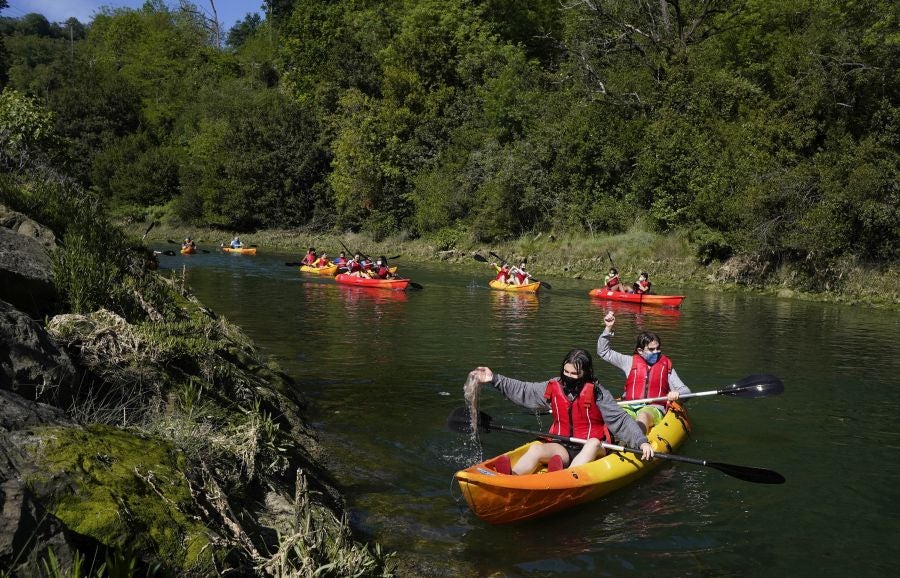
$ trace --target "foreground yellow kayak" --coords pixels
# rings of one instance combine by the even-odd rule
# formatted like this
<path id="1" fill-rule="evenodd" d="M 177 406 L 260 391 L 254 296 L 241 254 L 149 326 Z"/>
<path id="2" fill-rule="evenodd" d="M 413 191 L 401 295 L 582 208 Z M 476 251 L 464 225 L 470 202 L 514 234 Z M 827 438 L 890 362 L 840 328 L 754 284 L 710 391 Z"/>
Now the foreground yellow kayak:
<path id="1" fill-rule="evenodd" d="M 494 279 L 489 282 L 490 287 L 495 289 L 512 292 L 537 293 L 541 286 L 540 282 L 535 282 L 522 285 L 518 285 L 513 283 L 505 283 L 497 279 Z"/>
<path id="2" fill-rule="evenodd" d="M 455 477 L 470 508 L 480 519 L 492 524 L 506 524 L 540 517 L 599 498 L 633 482 L 652 470 L 660 460 L 641 461 L 640 456 L 625 452 L 613 452 L 604 457 L 584 465 L 548 473 L 545 468 L 531 475 L 504 475 L 495 471 L 494 464 L 498 456 L 457 472 Z M 656 453 L 673 453 L 690 434 L 690 424 L 686 413 L 680 405 L 672 404 L 662 421 L 649 432 L 648 438 Z M 507 453 L 513 466 L 530 446 L 537 442 L 531 442 Z"/>

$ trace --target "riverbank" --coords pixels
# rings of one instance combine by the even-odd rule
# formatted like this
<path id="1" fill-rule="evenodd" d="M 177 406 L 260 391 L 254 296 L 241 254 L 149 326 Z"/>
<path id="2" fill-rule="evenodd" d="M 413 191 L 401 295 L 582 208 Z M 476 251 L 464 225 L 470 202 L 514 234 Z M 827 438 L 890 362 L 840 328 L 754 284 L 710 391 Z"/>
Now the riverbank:
<path id="1" fill-rule="evenodd" d="M 564 277 L 602 281 L 611 266 L 616 266 L 624 282 L 632 282 L 640 271 L 647 271 L 659 293 L 677 293 L 682 286 L 710 291 L 744 291 L 794 299 L 900 309 L 900 264 L 878 267 L 851 261 L 839 264 L 839 273 L 829 275 L 824 287 L 819 288 L 808 272 L 792 264 L 775 265 L 750 256 L 735 256 L 723 262 L 698 263 L 689 240 L 684 235 L 662 235 L 634 228 L 624 234 L 572 237 L 541 233 L 487 246 L 469 242 L 463 232 L 438 239 L 407 239 L 397 235 L 377 241 L 365 234 L 347 233 L 342 235 L 299 230 L 265 230 L 241 235 L 242 242 L 280 251 L 295 252 L 298 261 L 310 246 L 334 256 L 342 250 L 361 251 L 372 256 L 401 254 L 404 260 L 440 261 L 462 266 L 475 264 L 472 255 L 477 252 L 491 260 L 490 252 L 513 261 L 527 259 L 530 271 L 539 277 Z M 162 225 L 153 227 L 147 236 L 147 241 L 166 242 L 190 235 L 196 243 L 217 245 L 231 241 L 231 233 L 213 229 L 181 228 Z M 131 226 L 131 234 L 142 235 L 145 227 Z"/>
<path id="2" fill-rule="evenodd" d="M 303 420 L 304 401 L 290 377 L 263 356 L 241 330 L 199 302 L 176 274 L 157 275 L 143 251 L 93 214 L 94 230 L 73 225 L 64 233 L 65 243 L 57 243 L 62 226 L 52 229 L 0 204 L 0 292 L 0 411 L 1 495 L 0 576 L 41 575 L 54 567 L 57 575 L 71 575 L 90 567 L 95 574 L 205 576 L 393 575 L 394 555 L 354 538 L 342 496 L 323 464 L 326 459 L 313 431 Z M 92 243 L 84 237 L 92 231 L 103 237 Z"/>

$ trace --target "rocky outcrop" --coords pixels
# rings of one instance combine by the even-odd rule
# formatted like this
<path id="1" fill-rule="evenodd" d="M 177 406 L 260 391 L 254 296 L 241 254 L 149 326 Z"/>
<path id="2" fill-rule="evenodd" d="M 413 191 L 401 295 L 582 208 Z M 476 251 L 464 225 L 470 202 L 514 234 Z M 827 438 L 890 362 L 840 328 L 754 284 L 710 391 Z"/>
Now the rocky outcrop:
<path id="1" fill-rule="evenodd" d="M 55 237 L 50 230 L 25 216 L 0 205 L 0 299 L 10 303 L 34 317 L 40 317 L 52 311 L 57 298 L 52 279 L 52 269 L 49 253 L 55 246 Z"/>
<path id="2" fill-rule="evenodd" d="M 71 398 L 71 386 L 75 379 L 76 370 L 68 355 L 38 323 L 6 302 L 0 300 L 0 390 L 14 391 L 26 399 L 50 401 L 57 405 L 66 406 Z"/>
<path id="3" fill-rule="evenodd" d="M 32 456 L 20 449 L 30 444 L 31 429 L 43 426 L 71 426 L 72 422 L 62 411 L 51 406 L 29 401 L 10 391 L 0 391 L 0 567 L 9 572 L 11 576 L 28 576 L 46 560 L 50 550 L 63 567 L 71 567 L 74 555 L 77 551 L 103 547 L 93 539 L 73 532 L 43 506 L 44 500 L 36 495 L 34 489 L 26 480 L 33 476 Z"/>

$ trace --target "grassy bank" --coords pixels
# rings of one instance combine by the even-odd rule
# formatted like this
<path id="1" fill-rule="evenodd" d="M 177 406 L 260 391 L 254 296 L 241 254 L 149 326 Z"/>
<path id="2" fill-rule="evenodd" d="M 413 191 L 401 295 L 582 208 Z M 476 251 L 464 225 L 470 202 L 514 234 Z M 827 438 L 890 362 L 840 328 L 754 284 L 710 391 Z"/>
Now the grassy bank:
<path id="1" fill-rule="evenodd" d="M 675 293 L 680 286 L 716 291 L 738 290 L 789 298 L 827 302 L 834 302 L 900 309 L 900 264 L 879 267 L 851 260 L 837 264 L 838 271 L 829 271 L 829 281 L 820 282 L 811 274 L 795 264 L 771 264 L 750 256 L 737 256 L 725 262 L 714 261 L 706 265 L 698 263 L 694 249 L 684 234 L 660 235 L 636 226 L 627 232 L 615 235 L 572 236 L 568 235 L 538 234 L 488 246 L 472 243 L 464 232 L 433 238 L 409 239 L 396 236 L 377 241 L 363 234 L 347 233 L 341 235 L 300 230 L 263 230 L 240 236 L 244 243 L 295 253 L 299 259 L 310 245 L 335 256 L 345 246 L 352 251 L 360 250 L 370 255 L 403 255 L 405 259 L 466 264 L 472 263 L 471 254 L 477 252 L 489 258 L 489 250 L 509 260 L 527 259 L 534 275 L 601 280 L 613 264 L 625 282 L 632 282 L 640 271 L 648 271 L 656 287 Z M 231 240 L 232 233 L 214 229 L 179 228 L 163 225 L 152 228 L 147 238 L 154 241 L 177 240 L 189 235 L 200 244 L 217 244 Z M 131 232 L 141 234 L 136 227 Z"/>

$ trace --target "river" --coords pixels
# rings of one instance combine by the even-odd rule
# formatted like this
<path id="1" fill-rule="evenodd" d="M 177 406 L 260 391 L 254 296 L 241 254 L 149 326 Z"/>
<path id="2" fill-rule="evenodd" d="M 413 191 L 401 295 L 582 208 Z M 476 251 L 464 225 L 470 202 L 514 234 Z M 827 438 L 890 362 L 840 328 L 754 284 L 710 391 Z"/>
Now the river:
<path id="1" fill-rule="evenodd" d="M 691 289 L 666 291 L 687 296 L 680 310 L 599 302 L 586 296 L 596 282 L 547 277 L 553 288 L 531 298 L 489 290 L 490 268 L 473 261 L 471 266 L 408 263 L 402 257 L 393 264 L 425 288 L 402 293 L 338 286 L 330 279 L 302 274 L 284 262 L 298 260 L 297 254 L 227 255 L 212 253 L 162 258 L 162 267 L 180 273 L 203 302 L 237 324 L 290 374 L 311 404 L 307 416 L 332 456 L 328 465 L 347 495 L 356 528 L 404 558 L 414 559 L 423 575 L 504 577 L 665 575 L 670 576 L 892 576 L 900 559 L 900 470 L 897 407 L 900 402 L 900 314 L 883 310 Z M 469 512 L 453 479 L 454 471 L 527 441 L 520 434 L 483 434 L 480 448 L 444 427 L 448 414 L 463 403 L 463 384 L 470 369 L 483 364 L 505 375 L 536 381 L 553 376 L 567 350 L 581 346 L 594 353 L 604 314 L 610 307 L 618 314 L 614 350 L 630 352 L 637 331 L 657 331 L 681 378 L 695 391 L 718 390 L 749 374 L 771 373 L 784 380 L 785 393 L 758 400 L 713 395 L 688 402 L 694 433 L 679 453 L 711 461 L 773 469 L 787 477 L 784 485 L 751 484 L 709 468 L 667 462 L 639 482 L 593 503 L 543 519 L 511 526 L 489 526 Z M 548 421 L 525 412 L 493 391 L 484 391 L 480 407 L 499 421 L 528 429 L 546 429 Z M 617 395 L 625 379 L 615 368 L 595 359 L 595 374 Z"/>

